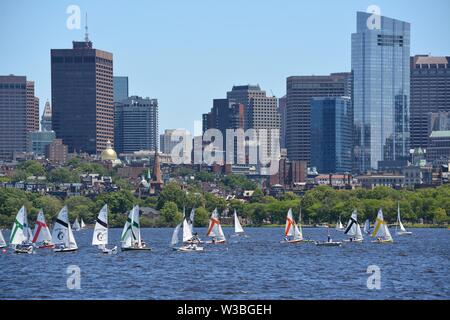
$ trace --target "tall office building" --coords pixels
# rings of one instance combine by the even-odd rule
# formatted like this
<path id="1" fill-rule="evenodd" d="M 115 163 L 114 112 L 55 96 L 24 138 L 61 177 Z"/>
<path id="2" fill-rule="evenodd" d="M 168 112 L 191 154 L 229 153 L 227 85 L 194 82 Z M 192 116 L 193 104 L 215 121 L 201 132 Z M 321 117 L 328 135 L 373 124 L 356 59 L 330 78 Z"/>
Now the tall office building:
<path id="1" fill-rule="evenodd" d="M 353 143 L 352 128 L 353 122 L 351 110 L 351 101 L 349 97 L 335 97 L 319 98 L 312 98 L 311 105 L 311 166 L 316 167 L 319 173 L 349 173 L 352 169 L 352 149 Z"/>
<path id="2" fill-rule="evenodd" d="M 114 126 L 115 146 L 115 150 L 120 153 L 130 153 L 141 150 L 149 150 L 153 151 L 157 149 L 158 130 L 158 103 L 157 99 L 144 98 L 136 96 L 132 96 L 125 100 L 115 103 Z"/>
<path id="3" fill-rule="evenodd" d="M 286 103 L 287 99 L 286 96 L 282 96 L 284 97 L 278 99 L 278 112 L 280 116 L 280 147 L 284 149 L 286 148 L 286 123 L 287 119 L 286 108 Z"/>
<path id="4" fill-rule="evenodd" d="M 62 139 L 64 144 L 68 146 L 69 152 L 86 152 L 92 154 L 98 154 L 105 149 L 108 140 L 113 141 L 114 135 L 113 77 L 113 57 L 112 53 L 92 48 L 92 43 L 86 35 L 85 41 L 79 42 L 73 41 L 73 49 L 51 49 L 52 120 L 52 127 L 58 138 Z"/>
<path id="5" fill-rule="evenodd" d="M 129 96 L 129 92 L 128 77 L 124 76 L 114 76 L 113 79 L 113 101 L 116 102 L 120 102 L 127 99 Z"/>
<path id="6" fill-rule="evenodd" d="M 26 87 L 27 95 L 27 131 L 30 132 L 34 132 L 39 130 L 39 100 L 35 95 L 35 86 L 34 81 L 27 81 Z"/>
<path id="7" fill-rule="evenodd" d="M 410 120 L 411 148 L 426 148 L 428 143 L 430 131 L 428 117 L 428 113 L 433 113 L 446 112 L 450 111 L 450 57 L 442 57 L 423 55 L 418 55 L 411 58 L 411 97 Z"/>
<path id="8" fill-rule="evenodd" d="M 15 152 L 25 152 L 27 149 L 27 133 L 28 135 L 27 124 L 28 99 L 27 92 L 27 81 L 25 76 L 18 76 L 11 75 L 7 76 L 0 76 L 0 160 L 7 161 L 13 158 Z"/>
<path id="9" fill-rule="evenodd" d="M 372 18 L 372 14 L 363 12 L 357 12 L 357 32 L 352 35 L 352 70 L 354 79 L 353 92 L 354 124 L 355 145 L 354 152 L 355 171 L 364 172 L 378 169 L 378 162 L 383 161 L 402 161 L 409 155 L 409 112 L 410 90 L 410 24 L 405 22 L 381 16 L 379 28 L 368 23 Z"/>
<path id="10" fill-rule="evenodd" d="M 352 80 L 351 73 L 336 73 L 324 76 L 293 76 L 287 78 L 286 113 L 286 146 L 289 159 L 310 162 L 311 152 L 311 134 L 310 105 L 312 97 L 330 97 L 351 96 L 351 82 Z"/>
<path id="11" fill-rule="evenodd" d="M 52 111 L 50 103 L 47 101 L 45 105 L 43 113 L 41 119 L 41 131 L 52 131 Z"/>

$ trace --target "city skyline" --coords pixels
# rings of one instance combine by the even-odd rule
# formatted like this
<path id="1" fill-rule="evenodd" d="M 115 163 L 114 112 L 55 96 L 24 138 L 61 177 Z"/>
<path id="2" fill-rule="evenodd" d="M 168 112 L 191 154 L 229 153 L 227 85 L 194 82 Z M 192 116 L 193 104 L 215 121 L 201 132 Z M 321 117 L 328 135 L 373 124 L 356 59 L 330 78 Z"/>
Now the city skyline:
<path id="1" fill-rule="evenodd" d="M 356 11 L 365 11 L 372 3 L 364 1 L 351 1 L 344 3 L 321 2 L 316 4 L 286 1 L 282 7 L 260 2 L 256 7 L 252 3 L 240 4 L 239 11 L 233 10 L 235 2 L 215 4 L 216 11 L 211 11 L 206 2 L 184 3 L 135 3 L 131 5 L 120 2 L 104 5 L 104 1 L 89 2 L 78 1 L 83 16 L 88 11 L 90 39 L 99 47 L 114 54 L 114 76 L 128 76 L 130 83 L 130 95 L 156 97 L 160 102 L 160 132 L 167 128 L 185 128 L 192 131 L 194 120 L 201 121 L 201 115 L 211 109 L 213 99 L 219 97 L 233 85 L 258 84 L 269 93 L 281 98 L 285 93 L 285 81 L 288 76 L 319 74 L 350 71 L 351 53 L 351 34 L 355 29 Z M 72 41 L 81 41 L 84 36 L 84 17 L 79 30 L 70 30 L 66 28 L 68 2 L 52 3 L 43 1 L 38 4 L 18 1 L 13 3 L 0 3 L 1 11 L 13 13 L 0 20 L 3 58 L 0 62 L 0 74 L 22 75 L 35 81 L 35 94 L 40 100 L 40 114 L 42 114 L 45 102 L 51 99 L 50 63 L 49 54 L 51 48 L 69 48 Z M 434 1 L 434 5 L 419 9 L 407 5 L 407 1 L 398 1 L 394 4 L 384 1 L 376 1 L 382 15 L 411 22 L 411 55 L 419 54 L 448 55 L 450 44 L 442 41 L 450 25 L 444 14 L 450 6 L 447 1 Z M 121 22 L 119 13 L 125 15 L 129 10 L 134 10 L 133 15 L 137 18 L 121 23 L 105 24 L 106 18 Z M 227 23 L 217 25 L 213 22 L 223 16 L 228 18 Z M 54 16 L 56 19 L 42 19 L 43 16 Z M 333 48 L 333 57 L 325 48 Z M 27 24 L 19 28 L 16 21 Z M 308 34 L 311 27 L 316 31 L 312 34 Z M 175 85 L 178 95 L 172 94 Z M 170 117 L 175 111 L 179 117 Z M 10 28 L 18 32 L 7 33 Z M 112 32 L 118 36 L 109 37 Z M 143 41 L 147 38 L 155 40 Z M 35 23 L 38 27 L 31 28 Z M 208 16 L 203 15 L 208 10 Z"/>

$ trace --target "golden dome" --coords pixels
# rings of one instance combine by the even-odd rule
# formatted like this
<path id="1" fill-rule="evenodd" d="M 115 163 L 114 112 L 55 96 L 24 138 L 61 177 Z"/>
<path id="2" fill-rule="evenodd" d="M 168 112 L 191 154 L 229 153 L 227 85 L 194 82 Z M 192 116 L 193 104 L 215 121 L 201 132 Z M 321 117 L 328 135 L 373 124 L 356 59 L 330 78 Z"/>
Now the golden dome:
<path id="1" fill-rule="evenodd" d="M 115 151 L 112 148 L 111 142 L 108 140 L 107 142 L 106 149 L 102 151 L 100 157 L 102 161 L 110 160 L 114 161 L 117 160 L 117 155 Z"/>

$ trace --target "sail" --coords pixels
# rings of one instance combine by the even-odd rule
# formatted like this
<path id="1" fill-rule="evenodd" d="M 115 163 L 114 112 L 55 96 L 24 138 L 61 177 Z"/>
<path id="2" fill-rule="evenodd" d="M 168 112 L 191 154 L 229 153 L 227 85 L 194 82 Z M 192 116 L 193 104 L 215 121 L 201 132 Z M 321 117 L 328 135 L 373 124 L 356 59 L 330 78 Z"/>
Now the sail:
<path id="1" fill-rule="evenodd" d="M 69 237 L 70 237 L 69 231 L 70 225 L 68 215 L 68 211 L 67 206 L 64 206 L 60 211 L 55 222 L 52 233 L 52 242 L 57 245 L 63 245 L 68 248 L 70 248 L 70 241 Z M 73 233 L 71 236 L 73 237 Z"/>
<path id="2" fill-rule="evenodd" d="M 357 221 L 357 212 L 358 211 L 354 210 L 350 218 L 346 228 L 344 232 L 344 234 L 348 235 L 357 239 L 363 239 L 361 229 Z"/>
<path id="3" fill-rule="evenodd" d="M 133 208 L 129 214 L 123 229 L 121 236 L 122 247 L 131 247 L 132 243 L 132 230 L 131 226 L 133 222 L 134 208 L 133 206 Z"/>
<path id="4" fill-rule="evenodd" d="M 296 240 L 303 240 L 303 237 L 302 232 L 299 228 L 297 224 L 295 224 L 294 229 L 293 239 Z"/>
<path id="5" fill-rule="evenodd" d="M 285 236 L 293 236 L 294 232 L 293 227 L 295 223 L 294 222 L 292 213 L 292 209 L 289 209 L 286 220 L 285 232 Z"/>
<path id="6" fill-rule="evenodd" d="M 193 235 L 191 231 L 191 227 L 188 222 L 186 218 L 183 221 L 183 242 L 186 242 L 192 239 L 193 237 Z"/>
<path id="7" fill-rule="evenodd" d="M 78 220 L 78 216 L 72 226 L 73 230 L 78 231 L 80 230 L 80 225 Z"/>
<path id="8" fill-rule="evenodd" d="M 81 217 L 81 221 L 80 225 L 81 229 L 85 228 L 85 224 L 82 218 Z"/>
<path id="9" fill-rule="evenodd" d="M 1 229 L 0 232 L 0 247 L 4 247 L 6 246 L 6 242 L 3 235 Z"/>
<path id="10" fill-rule="evenodd" d="M 178 237 L 179 231 L 182 225 L 181 223 L 177 225 L 174 231 L 172 236 L 171 245 L 174 246 L 178 243 Z"/>
<path id="11" fill-rule="evenodd" d="M 219 222 L 218 217 L 217 209 L 215 209 L 211 215 L 211 217 L 209 223 L 207 234 L 207 236 L 212 237 L 216 237 L 217 235 L 217 226 Z"/>
<path id="12" fill-rule="evenodd" d="M 52 238 L 50 231 L 47 224 L 46 223 L 44 214 L 41 209 L 38 214 L 37 219 L 34 230 L 34 235 L 32 239 L 33 244 L 34 243 L 41 243 L 45 241 L 51 242 Z"/>
<path id="13" fill-rule="evenodd" d="M 136 240 L 139 246 L 141 246 L 141 239 L 140 226 L 139 207 L 137 204 L 134 208 L 133 222 L 132 227 L 133 234 L 135 235 L 135 239 L 133 240 Z"/>
<path id="14" fill-rule="evenodd" d="M 403 225 L 401 221 L 400 214 L 400 208 L 398 203 L 398 214 L 397 219 L 398 225 L 401 231 L 403 232 L 407 232 L 407 231 Z"/>
<path id="15" fill-rule="evenodd" d="M 217 228 L 218 229 L 217 236 L 218 240 L 223 240 L 225 241 L 226 239 L 224 233 L 220 224 L 220 221 Z"/>
<path id="16" fill-rule="evenodd" d="M 339 220 L 336 225 L 336 230 L 340 230 L 344 229 L 344 228 L 340 219 L 339 217 Z"/>
<path id="17" fill-rule="evenodd" d="M 92 245 L 107 245 L 108 243 L 108 213 L 107 204 L 105 204 L 100 211 L 98 215 L 94 229 L 93 237 L 92 241 Z"/>
<path id="18" fill-rule="evenodd" d="M 195 232 L 193 230 L 194 222 L 195 214 L 195 210 L 196 209 L 192 208 L 189 219 L 189 224 L 191 229 L 191 233 Z"/>
<path id="19" fill-rule="evenodd" d="M 237 215 L 236 210 L 234 212 L 234 216 L 235 232 L 236 234 L 240 234 L 244 233 L 244 231 L 241 225 Z"/>
<path id="20" fill-rule="evenodd" d="M 11 230 L 10 243 L 11 244 L 15 245 L 20 244 L 27 241 L 28 239 L 28 234 L 26 218 L 26 210 L 25 206 L 22 206 L 20 210 L 19 210 L 17 214 Z"/>
<path id="21" fill-rule="evenodd" d="M 385 221 L 384 221 L 382 209 L 381 208 L 378 212 L 374 230 L 372 234 L 372 237 L 378 237 L 382 238 L 386 240 L 392 240 L 392 237 Z"/>
<path id="22" fill-rule="evenodd" d="M 69 245 L 68 247 L 72 249 L 77 249 L 78 247 L 73 234 L 72 229 L 69 223 L 68 226 L 68 241 Z"/>
<path id="23" fill-rule="evenodd" d="M 364 227 L 364 233 L 369 234 L 370 234 L 370 222 L 368 218 L 365 222 Z"/>

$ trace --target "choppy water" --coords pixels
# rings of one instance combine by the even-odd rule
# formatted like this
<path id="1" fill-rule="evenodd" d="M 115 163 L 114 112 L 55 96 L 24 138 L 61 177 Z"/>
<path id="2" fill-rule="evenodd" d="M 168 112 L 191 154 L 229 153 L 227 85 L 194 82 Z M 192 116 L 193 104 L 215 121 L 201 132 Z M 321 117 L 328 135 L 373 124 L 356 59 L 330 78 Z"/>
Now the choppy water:
<path id="1" fill-rule="evenodd" d="M 98 253 L 96 248 L 91 246 L 92 228 L 74 233 L 80 249 L 74 253 L 55 254 L 50 250 L 40 250 L 34 255 L 16 255 L 10 250 L 0 255 L 0 299 L 223 299 L 227 300 L 236 299 L 450 299 L 450 293 L 450 231 L 445 229 L 415 229 L 412 237 L 394 237 L 395 243 L 383 245 L 366 242 L 361 244 L 347 243 L 340 247 L 317 247 L 313 244 L 290 245 L 280 244 L 282 228 L 247 228 L 248 238 L 218 246 L 205 245 L 206 251 L 202 253 L 177 253 L 168 248 L 173 229 L 142 229 L 142 236 L 152 248 L 153 252 L 120 252 L 116 255 L 105 255 Z M 369 265 L 378 265 L 381 271 L 381 290 L 369 290 L 366 285 L 368 276 L 366 272 Z M 78 265 L 81 270 L 81 290 L 71 290 L 67 289 L 67 268 L 71 265 Z M 326 240 L 326 229 L 304 229 L 304 237 L 319 240 Z M 111 229 L 110 242 L 119 240 L 121 229 Z M 333 239 L 342 239 L 344 234 L 333 230 Z M 232 232 L 231 228 L 224 228 L 226 236 Z M 205 234 L 205 229 L 197 228 L 198 234 Z M 6 239 L 10 232 L 4 232 Z"/>

